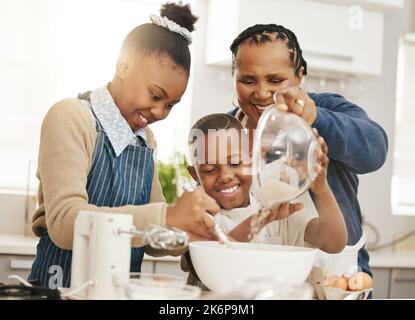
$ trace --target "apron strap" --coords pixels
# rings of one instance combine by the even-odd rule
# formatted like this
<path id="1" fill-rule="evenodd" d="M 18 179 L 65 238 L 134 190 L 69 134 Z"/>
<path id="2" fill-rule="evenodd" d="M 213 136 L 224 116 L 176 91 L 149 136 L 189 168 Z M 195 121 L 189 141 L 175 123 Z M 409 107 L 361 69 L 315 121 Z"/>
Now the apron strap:
<path id="1" fill-rule="evenodd" d="M 366 243 L 366 238 L 364 232 L 361 237 L 355 245 L 351 246 L 351 247 L 357 251 L 358 251 L 362 248 L 363 248 Z"/>

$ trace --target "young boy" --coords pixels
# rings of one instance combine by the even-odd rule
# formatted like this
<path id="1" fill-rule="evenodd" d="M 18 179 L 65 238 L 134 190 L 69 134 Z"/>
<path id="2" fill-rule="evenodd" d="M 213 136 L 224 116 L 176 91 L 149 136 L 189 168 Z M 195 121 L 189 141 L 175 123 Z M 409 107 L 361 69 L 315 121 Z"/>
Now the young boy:
<path id="1" fill-rule="evenodd" d="M 188 167 L 189 173 L 220 206 L 221 210 L 215 217 L 219 224 L 230 237 L 237 241 L 249 241 L 251 220 L 258 215 L 259 206 L 252 195 L 251 184 L 249 147 L 243 144 L 245 132 L 239 121 L 230 115 L 224 114 L 211 114 L 200 119 L 192 128 L 189 143 L 192 150 L 191 154 L 192 166 Z M 314 200 L 314 205 L 308 192 L 296 199 L 301 203 L 285 203 L 273 208 L 263 223 L 263 228 L 251 241 L 256 242 L 300 246 L 309 246 L 318 248 L 329 253 L 338 253 L 345 247 L 347 240 L 347 232 L 343 216 L 328 184 L 326 178 L 328 161 L 327 152 L 327 147 L 323 140 L 320 136 L 318 140 L 321 146 L 321 150 L 318 157 L 321 164 L 318 170 L 318 175 L 310 187 Z M 196 276 L 193 269 L 188 282 L 195 284 Z M 188 253 L 186 253 L 187 265 L 192 269 Z M 186 261 L 182 260 L 182 268 L 187 271 Z"/>

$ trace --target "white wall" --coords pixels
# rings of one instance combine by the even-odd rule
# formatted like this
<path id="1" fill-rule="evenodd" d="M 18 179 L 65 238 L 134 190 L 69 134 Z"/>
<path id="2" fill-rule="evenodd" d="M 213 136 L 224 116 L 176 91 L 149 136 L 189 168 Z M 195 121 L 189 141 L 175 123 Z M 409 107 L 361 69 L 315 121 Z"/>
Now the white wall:
<path id="1" fill-rule="evenodd" d="M 390 12 L 385 14 L 384 37 L 383 66 L 383 72 L 382 76 L 371 79 L 367 79 L 362 82 L 365 89 L 357 101 L 361 105 L 365 108 L 369 115 L 381 125 L 387 133 L 389 140 L 389 151 L 387 160 L 385 164 L 381 169 L 374 173 L 361 176 L 360 196 L 360 200 L 362 211 L 365 215 L 367 220 L 376 226 L 382 234 L 382 242 L 391 240 L 395 237 L 415 229 L 415 216 L 392 216 L 390 202 L 392 169 L 393 165 L 392 160 L 394 141 L 394 129 L 396 82 L 398 37 L 405 32 L 415 31 L 415 6 L 413 1 L 406 0 L 404 10 Z"/>
<path id="2" fill-rule="evenodd" d="M 378 122 L 385 130 L 389 138 L 389 153 L 385 165 L 377 172 L 360 176 L 359 198 L 363 214 L 367 220 L 378 228 L 381 234 L 381 242 L 390 241 L 395 237 L 415 228 L 415 217 L 393 216 L 391 212 L 390 200 L 391 188 L 393 138 L 394 134 L 394 119 L 397 53 L 399 35 L 410 30 L 415 30 L 415 7 L 413 1 L 407 1 L 404 10 L 385 12 L 383 66 L 383 76 L 361 79 L 361 83 L 364 89 L 354 102 L 363 107 L 372 119 Z M 199 0 L 195 10 L 199 16 L 195 38 L 195 51 L 193 57 L 193 79 L 194 83 L 192 101 L 191 124 L 204 115 L 215 112 L 226 112 L 230 110 L 233 93 L 233 86 L 230 69 L 217 67 L 206 66 L 204 62 L 205 48 L 205 29 L 207 6 L 207 0 Z M 223 24 L 223 28 L 226 28 L 226 21 L 217 21 Z M 371 241 L 371 234 L 368 229 L 368 237 Z"/>
<path id="3" fill-rule="evenodd" d="M 16 234 L 20 235 L 33 236 L 33 233 L 31 229 L 31 221 L 36 208 L 36 196 L 27 194 L 23 192 L 19 193 L 12 193 L 1 191 L 0 194 L 0 202 L 1 206 L 0 213 L 0 234 Z"/>
<path id="4" fill-rule="evenodd" d="M 193 8 L 199 19 L 196 25 L 197 30 L 194 36 L 195 41 L 194 54 L 192 57 L 193 81 L 192 110 L 191 115 L 191 124 L 193 125 L 195 121 L 204 115 L 216 112 L 226 112 L 230 110 L 232 105 L 233 89 L 233 83 L 230 69 L 219 67 L 205 66 L 205 45 L 206 26 L 207 0 L 199 0 Z M 226 29 L 226 21 L 218 21 Z M 231 55 L 230 49 L 228 54 Z"/>

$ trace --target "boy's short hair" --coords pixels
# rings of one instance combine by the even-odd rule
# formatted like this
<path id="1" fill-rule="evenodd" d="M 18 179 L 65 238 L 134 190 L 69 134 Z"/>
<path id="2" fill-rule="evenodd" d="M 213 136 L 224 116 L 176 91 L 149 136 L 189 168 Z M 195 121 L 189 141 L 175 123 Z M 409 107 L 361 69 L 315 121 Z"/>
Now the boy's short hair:
<path id="1" fill-rule="evenodd" d="M 189 164 L 204 163 L 210 159 L 205 159 L 205 141 L 204 137 L 207 137 L 219 131 L 226 131 L 230 130 L 228 139 L 230 139 L 231 143 L 244 144 L 241 140 L 241 135 L 245 130 L 240 122 L 234 117 L 228 114 L 222 113 L 214 113 L 200 118 L 192 127 L 188 136 L 189 154 L 190 158 L 188 160 Z M 213 143 L 217 143 L 216 138 Z M 221 146 L 221 142 L 219 142 L 219 146 Z"/>
<path id="2" fill-rule="evenodd" d="M 201 118 L 192 126 L 188 141 L 189 145 L 195 142 L 197 137 L 191 133 L 195 130 L 200 130 L 204 135 L 208 134 L 209 130 L 216 130 L 225 129 L 223 130 L 231 129 L 244 130 L 242 124 L 234 117 L 228 114 L 222 113 L 213 113 L 215 114 L 210 114 Z"/>

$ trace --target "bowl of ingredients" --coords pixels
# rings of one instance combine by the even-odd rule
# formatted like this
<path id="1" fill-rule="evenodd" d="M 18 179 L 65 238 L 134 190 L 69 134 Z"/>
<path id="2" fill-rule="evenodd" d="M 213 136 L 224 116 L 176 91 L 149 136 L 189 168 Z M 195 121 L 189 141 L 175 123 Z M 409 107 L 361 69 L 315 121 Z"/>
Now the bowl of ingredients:
<path id="1" fill-rule="evenodd" d="M 195 241 L 188 244 L 192 263 L 199 278 L 207 287 L 213 291 L 219 291 L 242 281 L 248 281 L 253 278 L 260 277 L 279 277 L 282 281 L 292 284 L 303 284 L 312 270 L 316 249 L 301 247 L 269 244 L 232 242 L 232 248 L 229 248 L 222 243 L 215 241 Z"/>

